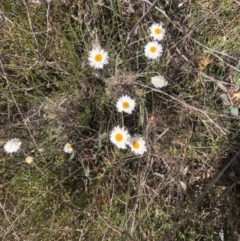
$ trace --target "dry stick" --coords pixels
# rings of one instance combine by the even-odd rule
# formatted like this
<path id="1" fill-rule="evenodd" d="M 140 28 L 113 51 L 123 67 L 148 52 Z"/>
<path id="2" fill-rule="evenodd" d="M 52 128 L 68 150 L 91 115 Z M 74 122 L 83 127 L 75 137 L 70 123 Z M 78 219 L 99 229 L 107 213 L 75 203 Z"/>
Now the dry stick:
<path id="1" fill-rule="evenodd" d="M 33 37 L 35 42 L 38 50 L 39 50 L 38 46 L 39 47 L 37 39 L 34 33 L 33 26 L 31 21 L 28 7 L 25 0 L 23 2 L 26 8 L 28 20 L 31 31 L 31 33 Z"/>
<path id="2" fill-rule="evenodd" d="M 49 18 L 50 6 L 50 2 L 48 2 L 47 7 L 46 19 L 47 21 L 47 32 L 46 36 L 44 49 L 46 50 L 48 42 L 49 36 L 49 31 L 51 30 Z"/>
<path id="3" fill-rule="evenodd" d="M 5 209 L 5 205 L 4 207 L 0 201 L 0 209 L 1 207 L 3 214 L 4 212 L 5 218 L 9 224 L 10 226 L 11 224 L 11 222 Z M 14 227 L 13 230 L 15 233 Z M 6 231 L 6 230 L 5 229 L 5 231 Z"/>
<path id="4" fill-rule="evenodd" d="M 225 135 L 228 132 L 221 127 L 215 122 L 210 117 L 207 113 L 207 112 L 190 105 L 183 101 L 162 91 L 154 88 L 152 88 L 146 85 L 139 83 L 135 82 L 135 84 L 139 85 L 146 88 L 150 89 L 156 92 L 158 92 L 168 97 L 181 104 L 189 109 L 194 110 L 202 114 L 214 125 Z"/>
<path id="5" fill-rule="evenodd" d="M 240 73 L 240 70 L 236 67 L 230 64 L 226 61 L 225 62 L 222 58 L 215 54 L 209 51 L 210 53 L 211 54 L 217 58 L 228 66 L 235 70 L 236 71 Z M 208 52 L 207 50 L 206 52 Z M 238 61 L 237 59 L 236 61 Z"/>
<path id="6" fill-rule="evenodd" d="M 178 28 L 174 22 L 169 18 L 165 11 L 157 7 L 154 8 L 156 9 L 163 14 L 168 21 L 176 28 L 181 32 L 184 32 L 179 28 Z M 152 6 L 150 7 L 154 7 L 154 3 L 156 2 L 152 3 L 150 1 L 146 0 L 141 0 L 149 4 L 150 5 Z"/>
<path id="7" fill-rule="evenodd" d="M 204 48 L 212 52 L 211 53 L 211 54 L 216 53 L 220 55 L 228 57 L 234 60 L 238 61 L 239 60 L 225 53 L 217 51 L 206 46 L 195 39 L 193 38 L 190 39 L 193 41 Z"/>
<path id="8" fill-rule="evenodd" d="M 207 189 L 197 198 L 192 207 L 192 209 L 195 209 L 204 198 L 207 194 L 212 188 L 224 173 L 236 160 L 239 155 L 240 157 L 240 151 L 238 151 L 235 155 L 230 161 L 222 170 L 214 179 L 209 185 L 208 183 Z"/>
<path id="9" fill-rule="evenodd" d="M 155 0 L 153 4 L 152 2 L 150 7 L 137 22 L 132 29 L 128 34 L 126 40 L 126 45 L 130 39 L 130 37 L 140 23 L 150 11 L 156 4 L 158 0 Z"/>
<path id="10" fill-rule="evenodd" d="M 225 85 L 229 85 L 231 86 L 238 87 L 238 85 L 234 84 L 233 84 L 229 82 L 222 81 L 207 75 L 203 72 L 201 71 L 199 71 L 197 72 L 208 80 L 203 80 L 206 82 L 210 82 L 221 83 Z"/>
<path id="11" fill-rule="evenodd" d="M 13 23 L 10 19 L 6 17 L 4 13 L 0 10 L 0 21 L 6 21 L 11 24 L 13 24 Z"/>
<path id="12" fill-rule="evenodd" d="M 176 235 L 179 230 L 185 222 L 189 216 L 193 214 L 194 211 L 204 198 L 209 192 L 220 178 L 224 173 L 236 160 L 240 155 L 240 151 L 238 151 L 235 155 L 230 161 L 222 170 L 207 187 L 205 191 L 197 198 L 191 207 L 189 211 L 189 212 L 185 218 L 181 223 L 176 225 L 176 227 L 175 227 L 172 235 L 171 235 L 172 237 L 176 237 Z"/>

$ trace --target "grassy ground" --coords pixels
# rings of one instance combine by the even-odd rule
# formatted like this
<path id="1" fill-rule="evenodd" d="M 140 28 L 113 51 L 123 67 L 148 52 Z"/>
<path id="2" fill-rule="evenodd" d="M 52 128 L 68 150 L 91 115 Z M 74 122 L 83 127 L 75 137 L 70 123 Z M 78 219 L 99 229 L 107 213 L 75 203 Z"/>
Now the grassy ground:
<path id="1" fill-rule="evenodd" d="M 0 240 L 148 240 L 217 240 L 234 241 L 240 238 L 240 203 L 239 183 L 240 167 L 237 161 L 230 166 L 213 186 L 209 186 L 239 149 L 239 124 L 238 107 L 240 42 L 239 37 L 239 15 L 240 3 L 234 0 L 164 1 L 105 0 L 101 1 L 54 0 L 49 4 L 32 4 L 24 0 L 1 0 L 0 5 L 0 144 L 2 148 L 0 152 Z M 119 151 L 110 143 L 109 134 L 114 126 L 124 121 L 131 133 L 142 133 L 149 149 L 141 158 L 128 151 Z M 157 61 L 148 61 L 143 54 L 144 46 L 149 40 L 148 27 L 154 22 L 163 22 L 167 32 L 163 42 L 164 50 L 163 56 Z M 88 65 L 87 56 L 96 40 L 110 54 L 110 63 L 102 70 L 95 70 Z M 123 116 L 116 111 L 115 102 L 121 94 L 128 94 L 136 100 L 137 107 L 133 114 Z M 13 155 L 5 154 L 3 147 L 6 141 L 15 137 L 20 138 L 23 143 L 20 151 Z M 150 85 L 150 77 L 157 73 L 165 76 L 169 83 L 164 89 L 156 90 Z M 71 142 L 76 154 L 71 156 L 64 153 L 63 148 L 67 142 Z M 25 162 L 26 156 L 33 156 L 34 162 L 30 165 Z M 201 195 L 209 187 L 205 196 Z"/>

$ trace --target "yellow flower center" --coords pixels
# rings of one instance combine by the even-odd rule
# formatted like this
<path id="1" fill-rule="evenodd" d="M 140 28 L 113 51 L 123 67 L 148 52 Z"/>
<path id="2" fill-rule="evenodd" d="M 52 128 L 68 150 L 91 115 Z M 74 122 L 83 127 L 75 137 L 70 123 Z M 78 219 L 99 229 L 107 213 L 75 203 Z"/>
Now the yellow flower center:
<path id="1" fill-rule="evenodd" d="M 155 46 L 151 46 L 153 47 L 150 47 L 150 52 L 155 53 L 157 49 Z"/>
<path id="2" fill-rule="evenodd" d="M 66 149 L 68 150 L 72 149 L 72 146 L 70 144 L 66 144 Z"/>
<path id="3" fill-rule="evenodd" d="M 123 135 L 121 133 L 117 133 L 115 136 L 115 138 L 117 142 L 121 142 L 123 139 Z"/>
<path id="4" fill-rule="evenodd" d="M 98 53 L 100 54 L 96 54 L 95 57 L 95 61 L 97 62 L 101 62 L 102 58 L 102 54 Z"/>
<path id="5" fill-rule="evenodd" d="M 33 157 L 29 156 L 27 157 L 26 157 L 25 161 L 27 162 L 25 163 L 31 164 L 33 161 Z"/>
<path id="6" fill-rule="evenodd" d="M 140 145 L 138 141 L 133 141 L 132 145 L 134 149 L 139 149 L 140 147 Z"/>
<path id="7" fill-rule="evenodd" d="M 159 28 L 157 28 L 154 30 L 155 34 L 159 35 L 161 33 L 161 29 Z"/>
<path id="8" fill-rule="evenodd" d="M 123 108 L 125 109 L 129 108 L 129 103 L 127 102 L 123 102 L 122 105 Z"/>

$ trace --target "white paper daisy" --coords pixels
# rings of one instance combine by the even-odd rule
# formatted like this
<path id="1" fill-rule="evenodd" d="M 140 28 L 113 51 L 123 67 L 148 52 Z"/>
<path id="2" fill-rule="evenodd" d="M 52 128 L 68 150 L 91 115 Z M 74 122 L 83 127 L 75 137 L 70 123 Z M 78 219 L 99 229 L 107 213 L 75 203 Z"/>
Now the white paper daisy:
<path id="1" fill-rule="evenodd" d="M 112 143 L 116 145 L 119 149 L 126 149 L 127 143 L 128 145 L 128 141 L 130 137 L 130 136 L 127 130 L 123 127 L 122 128 L 118 126 L 114 127 L 114 128 L 110 134 L 110 139 Z"/>
<path id="2" fill-rule="evenodd" d="M 9 140 L 4 146 L 4 150 L 8 153 L 12 153 L 17 152 L 21 145 L 21 141 L 17 138 L 16 138 Z"/>
<path id="3" fill-rule="evenodd" d="M 148 150 L 146 148 L 146 143 L 141 136 L 139 136 L 135 135 L 135 136 L 129 139 L 129 145 L 130 147 L 132 152 L 137 155 L 141 155 Z"/>
<path id="4" fill-rule="evenodd" d="M 121 97 L 118 100 L 116 105 L 117 107 L 118 112 L 125 112 L 131 114 L 135 107 L 136 103 L 132 98 L 126 95 Z"/>
<path id="5" fill-rule="evenodd" d="M 70 154 L 73 152 L 73 148 L 72 148 L 71 144 L 67 143 L 68 144 L 65 144 L 64 148 L 64 152 Z"/>
<path id="6" fill-rule="evenodd" d="M 161 45 L 158 42 L 154 41 L 153 42 L 149 42 L 145 47 L 144 52 L 145 50 L 145 56 L 150 59 L 156 59 L 160 57 L 161 55 L 163 50 Z"/>
<path id="7" fill-rule="evenodd" d="M 108 53 L 106 52 L 102 49 L 98 48 L 95 48 L 91 50 L 89 54 L 88 61 L 89 59 L 89 64 L 93 67 L 97 69 L 102 69 L 104 65 L 108 63 Z"/>
<path id="8" fill-rule="evenodd" d="M 149 29 L 150 29 L 150 36 L 155 40 L 159 41 L 163 39 L 165 35 L 165 29 L 161 26 L 163 25 L 159 24 L 154 23 L 154 25 L 153 23 Z"/>
<path id="9" fill-rule="evenodd" d="M 164 87 L 168 85 L 168 81 L 166 81 L 164 77 L 160 75 L 158 76 L 151 77 L 151 83 L 155 86 L 153 87 L 160 88 Z"/>

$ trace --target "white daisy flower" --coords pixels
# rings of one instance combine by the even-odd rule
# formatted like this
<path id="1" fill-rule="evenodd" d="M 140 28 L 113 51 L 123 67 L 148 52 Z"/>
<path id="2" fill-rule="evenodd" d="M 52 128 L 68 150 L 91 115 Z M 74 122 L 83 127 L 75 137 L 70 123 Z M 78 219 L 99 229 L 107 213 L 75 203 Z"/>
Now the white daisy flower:
<path id="1" fill-rule="evenodd" d="M 28 164 L 32 164 L 33 160 L 33 157 L 31 156 L 27 156 L 25 160 L 26 163 Z"/>
<path id="2" fill-rule="evenodd" d="M 70 143 L 66 143 L 68 144 L 65 144 L 64 148 L 64 152 L 70 154 L 73 152 L 73 149 Z"/>
<path id="3" fill-rule="evenodd" d="M 9 140 L 4 146 L 4 150 L 8 153 L 12 153 L 17 152 L 21 145 L 21 141 L 17 138 L 16 138 Z"/>
<path id="4" fill-rule="evenodd" d="M 153 87 L 160 88 L 164 87 L 168 85 L 168 81 L 166 81 L 164 77 L 160 75 L 152 77 L 151 78 L 151 83 L 155 86 Z"/>
<path id="5" fill-rule="evenodd" d="M 129 141 L 130 136 L 127 130 L 123 127 L 122 128 L 118 126 L 114 127 L 114 128 L 110 134 L 110 139 L 112 143 L 116 145 L 119 149 L 126 149 L 126 145 L 128 144 L 128 139 Z"/>
<path id="6" fill-rule="evenodd" d="M 109 57 L 107 51 L 106 53 L 103 49 L 97 48 L 95 48 L 91 50 L 89 54 L 88 61 L 89 59 L 90 66 L 91 66 L 97 69 L 102 69 L 104 65 L 108 63 L 108 59 Z"/>
<path id="7" fill-rule="evenodd" d="M 163 25 L 159 24 L 154 23 L 154 25 L 153 23 L 149 29 L 150 29 L 150 36 L 155 40 L 159 41 L 163 39 L 165 35 L 165 29 L 161 26 Z"/>
<path id="8" fill-rule="evenodd" d="M 145 152 L 147 151 L 146 144 L 146 143 L 141 136 L 137 136 L 137 135 L 135 136 L 131 138 L 130 138 L 129 142 L 129 146 L 130 146 L 132 152 L 137 155 L 141 155 Z"/>
<path id="9" fill-rule="evenodd" d="M 132 98 L 126 95 L 121 97 L 118 100 L 116 105 L 117 107 L 118 112 L 125 112 L 131 114 L 135 107 L 136 103 Z"/>
<path id="10" fill-rule="evenodd" d="M 153 42 L 149 42 L 145 47 L 145 56 L 150 59 L 156 59 L 161 56 L 163 50 L 162 45 L 161 46 L 158 42 L 154 41 Z"/>

